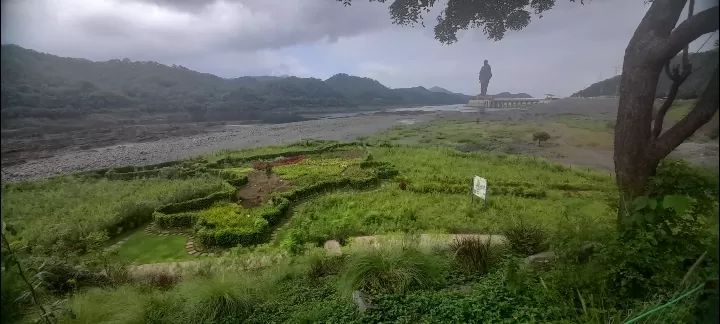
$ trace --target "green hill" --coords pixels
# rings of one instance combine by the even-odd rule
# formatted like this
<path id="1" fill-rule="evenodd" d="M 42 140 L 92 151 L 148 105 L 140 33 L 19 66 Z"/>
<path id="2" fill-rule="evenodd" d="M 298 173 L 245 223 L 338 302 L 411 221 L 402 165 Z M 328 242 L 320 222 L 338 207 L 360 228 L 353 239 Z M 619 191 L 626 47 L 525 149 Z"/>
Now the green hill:
<path id="1" fill-rule="evenodd" d="M 467 96 L 455 94 L 435 93 L 423 88 L 401 89 L 390 89 L 372 79 L 338 74 L 326 80 L 311 78 L 261 76 L 226 79 L 210 74 L 193 71 L 182 66 L 168 66 L 153 61 L 135 62 L 127 59 L 96 62 L 84 59 L 61 57 L 12 45 L 2 45 L 2 93 L 1 100 L 3 129 L 61 123 L 90 124 L 99 121 L 115 123 L 245 120 L 260 120 L 276 121 L 297 119 L 297 114 L 315 109 L 351 109 L 364 106 L 454 104 L 467 102 Z"/>
<path id="2" fill-rule="evenodd" d="M 678 94 L 678 98 L 683 99 L 688 99 L 696 97 L 704 88 L 706 83 L 711 76 L 714 67 L 718 65 L 718 48 L 713 50 L 692 54 L 689 57 L 691 63 L 694 71 L 681 86 Z M 612 96 L 616 95 L 616 91 L 620 81 L 620 76 L 617 76 L 595 83 L 571 96 L 573 97 L 583 97 Z M 658 95 L 662 95 L 666 94 L 670 87 L 671 81 L 663 72 L 660 76 L 657 91 Z M 680 55 L 672 61 L 671 67 L 680 63 Z"/>

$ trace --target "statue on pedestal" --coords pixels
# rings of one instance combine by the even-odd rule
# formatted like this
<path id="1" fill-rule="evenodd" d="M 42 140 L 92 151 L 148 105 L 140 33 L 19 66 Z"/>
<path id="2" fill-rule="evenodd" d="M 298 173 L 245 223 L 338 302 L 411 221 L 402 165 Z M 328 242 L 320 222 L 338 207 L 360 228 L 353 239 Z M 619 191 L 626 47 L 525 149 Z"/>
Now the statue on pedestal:
<path id="1" fill-rule="evenodd" d="M 489 82 L 492 77 L 492 74 L 490 65 L 488 64 L 488 60 L 484 60 L 484 64 L 479 73 L 479 81 L 481 85 L 481 93 L 478 99 L 487 99 L 487 89 Z"/>

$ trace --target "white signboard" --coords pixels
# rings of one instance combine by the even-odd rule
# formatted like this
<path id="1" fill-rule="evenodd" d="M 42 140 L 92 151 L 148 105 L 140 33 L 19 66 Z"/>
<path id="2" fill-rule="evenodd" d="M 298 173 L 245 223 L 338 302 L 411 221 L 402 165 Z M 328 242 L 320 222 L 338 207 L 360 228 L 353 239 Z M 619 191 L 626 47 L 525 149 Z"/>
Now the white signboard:
<path id="1" fill-rule="evenodd" d="M 475 176 L 473 180 L 473 185 L 472 192 L 474 195 L 479 197 L 483 199 L 486 199 L 487 186 L 487 180 L 481 177 L 477 176 Z"/>

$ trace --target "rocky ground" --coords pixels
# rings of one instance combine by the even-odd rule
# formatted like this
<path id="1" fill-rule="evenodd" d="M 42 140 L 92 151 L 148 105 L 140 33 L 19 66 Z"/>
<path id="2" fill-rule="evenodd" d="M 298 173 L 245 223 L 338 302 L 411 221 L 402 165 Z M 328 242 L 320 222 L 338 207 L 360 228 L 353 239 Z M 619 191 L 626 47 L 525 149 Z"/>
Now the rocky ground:
<path id="1" fill-rule="evenodd" d="M 226 126 L 220 129 L 216 126 L 207 129 L 205 134 L 167 138 L 158 140 L 136 143 L 129 143 L 90 149 L 66 149 L 58 151 L 43 151 L 44 157 L 2 167 L 2 182 L 14 182 L 44 178 L 56 175 L 88 170 L 129 165 L 142 165 L 153 164 L 176 160 L 213 152 L 223 149 L 243 148 L 294 142 L 307 138 L 337 140 L 352 140 L 358 137 L 372 134 L 398 124 L 410 118 L 419 122 L 433 119 L 436 114 L 426 113 L 410 116 L 401 114 L 393 115 L 360 116 L 344 118 L 316 120 L 274 125 L 240 126 Z"/>
<path id="2" fill-rule="evenodd" d="M 480 118 L 484 120 L 538 120 L 562 114 L 582 115 L 592 119 L 615 120 L 617 99 L 599 99 L 569 98 L 538 105 L 525 110 L 489 111 L 483 114 L 454 112 L 430 113 L 381 113 L 342 118 L 316 120 L 273 125 L 237 126 L 225 126 L 196 124 L 125 127 L 120 130 L 108 131 L 104 137 L 97 139 L 95 134 L 77 134 L 75 141 L 80 144 L 59 149 L 45 141 L 27 141 L 24 146 L 16 139 L 3 139 L 3 157 L 14 148 L 25 153 L 22 159 L 17 158 L 11 162 L 3 163 L 2 182 L 13 182 L 44 178 L 56 175 L 101 168 L 160 163 L 199 155 L 223 149 L 244 148 L 293 142 L 307 138 L 341 140 L 352 140 L 358 137 L 369 135 L 408 121 L 423 122 L 438 118 Z M 706 166 L 718 168 L 718 141 L 706 143 L 684 143 L 672 154 Z M 613 169 L 611 151 L 584 149 L 571 154 L 558 162 L 563 163 L 585 165 L 608 171 Z M 124 140 L 125 144 L 91 148 L 105 143 L 117 143 Z M 67 134 L 58 136 L 73 136 Z"/>

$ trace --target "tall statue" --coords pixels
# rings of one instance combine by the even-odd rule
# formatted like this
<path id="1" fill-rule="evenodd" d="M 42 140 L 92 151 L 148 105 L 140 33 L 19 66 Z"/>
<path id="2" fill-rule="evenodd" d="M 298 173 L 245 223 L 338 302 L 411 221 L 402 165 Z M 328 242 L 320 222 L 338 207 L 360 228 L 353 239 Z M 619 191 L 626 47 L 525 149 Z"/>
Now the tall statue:
<path id="1" fill-rule="evenodd" d="M 491 67 L 488 63 L 488 60 L 484 60 L 484 64 L 479 73 L 479 81 L 481 85 L 481 96 L 484 97 L 487 95 L 487 90 L 489 82 L 492 77 Z"/>

